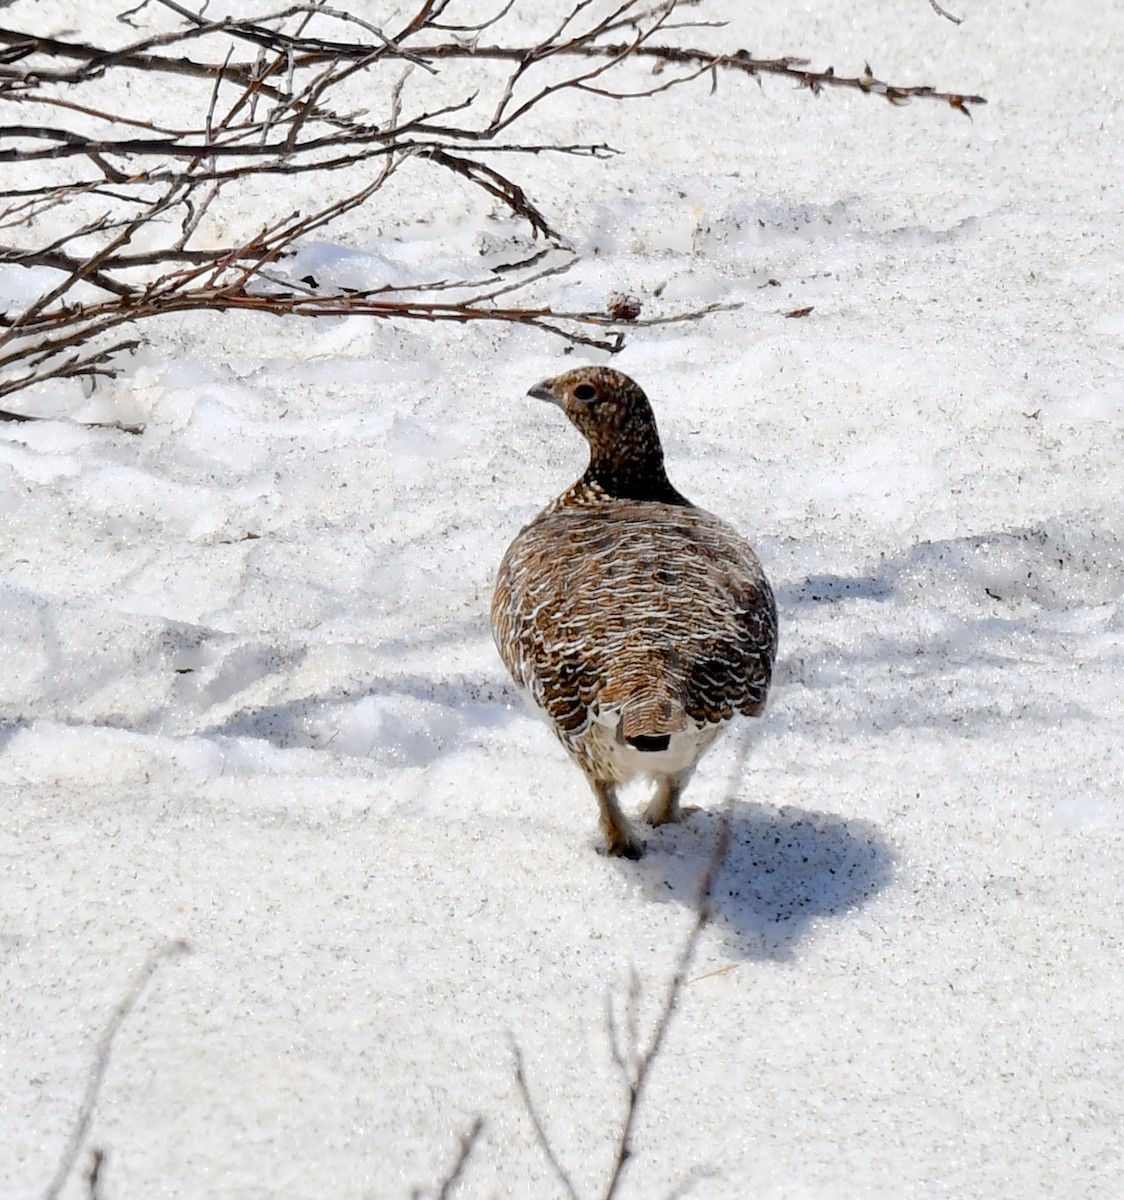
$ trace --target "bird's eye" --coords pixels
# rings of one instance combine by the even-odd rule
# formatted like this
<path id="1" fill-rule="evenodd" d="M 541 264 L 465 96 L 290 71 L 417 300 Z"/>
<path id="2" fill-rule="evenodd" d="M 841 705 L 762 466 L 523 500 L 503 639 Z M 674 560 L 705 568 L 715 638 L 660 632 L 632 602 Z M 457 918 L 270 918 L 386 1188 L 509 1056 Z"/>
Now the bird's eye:
<path id="1" fill-rule="evenodd" d="M 583 401 L 588 401 L 593 399 L 597 393 L 595 388 L 589 384 L 581 384 L 575 388 L 573 394 L 576 399 Z"/>

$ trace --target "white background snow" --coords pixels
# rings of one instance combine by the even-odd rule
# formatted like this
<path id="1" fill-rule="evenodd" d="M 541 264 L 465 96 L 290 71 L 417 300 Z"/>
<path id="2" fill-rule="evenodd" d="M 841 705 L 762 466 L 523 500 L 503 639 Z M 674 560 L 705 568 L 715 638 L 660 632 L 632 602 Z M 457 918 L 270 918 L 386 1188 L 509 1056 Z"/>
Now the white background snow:
<path id="1" fill-rule="evenodd" d="M 1116 4 L 962 0 L 957 28 L 917 0 L 755 4 L 713 0 L 695 14 L 730 20 L 692 40 L 914 82 L 987 95 L 973 123 L 949 109 L 726 78 L 627 106 L 561 101 L 538 119 L 546 137 L 611 141 L 621 158 L 519 162 L 520 178 L 587 258 L 553 286 L 562 306 L 600 305 L 611 291 L 743 306 L 694 324 L 637 332 L 618 359 L 654 400 L 675 485 L 752 538 L 776 586 L 783 625 L 778 684 L 734 786 L 734 849 L 641 1116 L 623 1195 L 662 1198 L 695 1172 L 697 1198 L 1106 1198 L 1124 1196 L 1124 958 L 1122 943 L 1124 292 L 1124 43 Z M 457 1196 L 560 1195 L 515 1089 L 511 1040 L 519 1043 L 544 1124 L 583 1198 L 601 1194 L 624 1104 L 604 1019 L 637 970 L 647 1032 L 691 920 L 695 882 L 709 855 L 742 730 L 704 759 L 689 798 L 702 809 L 680 827 L 651 832 L 640 864 L 598 857 L 594 806 L 579 771 L 511 693 L 485 619 L 494 570 L 511 535 L 583 468 L 584 446 L 558 413 L 523 395 L 541 377 L 597 357 L 523 329 L 258 319 L 216 313 L 149 327 L 149 346 L 113 385 L 15 396 L 9 405 L 145 421 L 143 437 L 60 422 L 0 426 L 0 718 L 0 1198 L 40 1197 L 60 1162 L 106 1025 L 152 952 L 183 938 L 191 952 L 166 959 L 118 1033 L 86 1145 L 106 1150 L 105 1196 L 309 1199 L 430 1195 L 475 1116 L 486 1122 Z M 376 202 L 352 224 L 341 271 L 471 269 L 477 233 L 510 225 L 417 172 L 402 208 L 435 220 L 399 226 Z M 2 13 L 9 24 L 123 37 L 79 3 L 18 1 Z M 5 301 L 26 295 L 26 271 L 0 274 Z M 88 1148 L 63 1195 L 82 1195 Z M 311 246 L 309 263 L 326 264 L 344 248 Z"/>

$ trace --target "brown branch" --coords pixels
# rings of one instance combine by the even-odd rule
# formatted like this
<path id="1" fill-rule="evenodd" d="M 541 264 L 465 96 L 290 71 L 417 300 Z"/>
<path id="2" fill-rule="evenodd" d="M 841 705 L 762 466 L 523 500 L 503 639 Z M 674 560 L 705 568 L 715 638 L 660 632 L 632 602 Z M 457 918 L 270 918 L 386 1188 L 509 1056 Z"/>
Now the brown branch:
<path id="1" fill-rule="evenodd" d="M 534 232 L 556 239 L 560 236 L 550 225 L 540 211 L 530 202 L 522 189 L 490 166 L 453 154 L 439 147 L 419 147 L 415 152 L 416 156 L 436 162 L 469 180 L 490 194 L 503 201 L 512 212 L 526 220 Z"/>
<path id="2" fill-rule="evenodd" d="M 191 311 L 247 311 L 276 316 L 364 316 L 385 319 L 412 319 L 439 323 L 483 321 L 526 326 L 559 336 L 569 341 L 615 352 L 623 346 L 623 330 L 701 319 L 711 313 L 730 310 L 737 305 L 714 303 L 698 309 L 637 320 L 622 320 L 608 312 L 559 310 L 550 306 L 520 307 L 490 305 L 481 296 L 458 302 L 379 298 L 360 295 L 325 296 L 257 294 L 216 285 L 166 293 L 140 292 L 124 300 L 84 305 L 78 318 L 67 308 L 42 314 L 21 328 L 21 335 L 36 338 L 34 354 L 18 346 L 0 358 L 0 370 L 29 359 L 36 368 L 60 352 L 85 343 L 120 326 L 170 314 Z M 47 378 L 69 377 L 87 372 L 71 368 L 0 381 L 0 397 Z M 607 331 L 603 334 L 583 333 L 582 328 Z M 124 343 L 116 349 L 130 348 L 137 343 Z"/>
<path id="3" fill-rule="evenodd" d="M 493 156 L 553 153 L 604 158 L 616 152 L 606 144 L 529 144 L 503 135 L 550 98 L 572 89 L 612 100 L 651 97 L 702 76 L 728 72 L 789 77 L 802 88 L 849 87 L 901 104 L 912 98 L 936 98 L 965 112 L 981 97 L 884 84 L 868 70 L 853 79 L 811 70 L 800 58 L 756 59 L 744 51 L 724 55 L 654 40 L 703 23 L 671 20 L 690 0 L 619 0 L 607 9 L 573 0 L 551 33 L 534 45 L 479 45 L 482 32 L 501 30 L 513 4 L 497 0 L 494 15 L 467 27 L 443 20 L 453 0 L 423 0 L 393 37 L 352 13 L 308 0 L 252 20 L 213 19 L 177 0 L 148 0 L 180 16 L 184 27 L 145 35 L 114 50 L 2 28 L 0 38 L 0 100 L 15 100 L 41 120 L 0 125 L 0 162 L 19 162 L 26 171 L 48 162 L 51 180 L 0 192 L 0 224 L 13 244 L 0 249 L 0 261 L 51 268 L 58 274 L 26 309 L 0 315 L 0 396 L 47 379 L 112 375 L 109 353 L 135 342 L 104 343 L 120 327 L 177 311 L 237 309 L 280 316 L 359 315 L 388 319 L 522 324 L 576 343 L 616 352 L 629 329 L 700 317 L 725 305 L 636 320 L 640 309 L 609 303 L 606 311 L 569 312 L 520 299 L 560 267 L 538 268 L 535 254 L 491 271 L 485 280 L 454 279 L 331 295 L 286 278 L 276 265 L 302 242 L 371 200 L 403 162 L 429 164 L 505 207 L 550 252 L 567 250 L 557 223 Z M 199 79 L 199 115 L 171 124 L 90 103 L 84 90 L 111 69 Z M 242 188 L 270 177 L 303 174 L 324 179 L 324 199 L 313 212 L 283 214 L 265 211 L 260 227 L 238 227 L 236 199 Z M 449 70 L 506 62 L 507 71 L 434 106 L 403 116 L 407 74 L 379 77 L 389 64 Z M 340 108 L 359 76 L 375 80 L 388 115 L 379 123 Z M 84 223 L 73 223 L 61 236 L 51 232 L 60 207 L 81 199 Z M 630 63 L 651 67 L 652 81 L 624 87 L 617 80 Z M 202 63 L 182 57 L 186 50 L 223 43 L 221 61 Z M 234 227 L 223 246 L 200 246 L 203 228 Z M 329 190 L 341 171 L 361 177 L 342 196 Z M 83 282 L 109 295 L 76 301 Z M 473 35 L 466 41 L 432 41 L 448 30 Z M 133 27 L 145 3 L 121 17 Z"/>
<path id="4" fill-rule="evenodd" d="M 84 268 L 84 262 L 57 251 L 53 252 L 49 250 L 22 252 L 13 251 L 5 247 L 0 247 L 0 261 L 25 266 L 44 266 L 68 272 L 77 278 Z M 84 273 L 85 280 L 121 297 L 126 297 L 133 294 L 134 289 L 113 279 L 100 271 L 95 270 Z"/>
<path id="5" fill-rule="evenodd" d="M 453 42 L 411 48 L 408 55 L 393 43 L 384 49 L 386 56 L 407 58 L 431 68 L 435 62 L 470 59 L 534 64 L 556 56 L 589 57 L 618 61 L 625 57 L 651 61 L 661 68 L 668 64 L 689 64 L 703 72 L 719 68 L 754 75 L 772 74 L 791 78 L 798 85 L 816 91 L 829 86 L 885 96 L 892 104 L 911 99 L 935 99 L 967 113 L 969 106 L 987 104 L 986 98 L 976 94 L 942 91 L 927 85 L 894 85 L 875 78 L 868 65 L 862 76 L 837 75 L 832 67 L 819 71 L 807 69 L 807 61 L 798 57 L 756 58 L 744 49 L 727 54 L 669 45 L 651 46 L 639 40 L 631 51 L 628 44 L 591 44 L 588 34 L 558 46 L 519 47 Z M 207 64 L 132 51 L 103 52 L 79 45 L 0 28 L 0 44 L 19 45 L 30 51 L 85 60 L 100 71 L 112 66 L 212 77 L 223 72 L 222 64 Z M 372 47 L 357 44 L 301 39 L 300 65 L 306 67 L 317 62 L 369 57 Z M 282 36 L 258 29 L 251 40 L 275 49 L 286 43 Z M 223 22 L 210 24 L 208 32 L 247 33 L 247 23 Z M 244 65 L 234 70 L 242 72 L 241 82 L 251 82 L 251 68 Z M 83 76 L 70 73 L 56 81 L 77 83 Z M 957 19 L 936 4 L 933 8 L 951 21 Z M 36 69 L 36 79 L 46 80 L 53 77 Z"/>
<path id="6" fill-rule="evenodd" d="M 902 103 L 912 99 L 931 99 L 943 102 L 967 114 L 969 106 L 987 104 L 986 98 L 976 94 L 941 91 L 927 85 L 892 85 L 875 78 L 867 64 L 862 75 L 848 77 L 836 74 L 832 66 L 821 71 L 807 70 L 807 60 L 792 56 L 773 59 L 758 59 L 745 50 L 717 55 L 709 51 L 666 45 L 662 46 L 638 45 L 627 54 L 631 58 L 651 60 L 661 71 L 667 64 L 682 64 L 698 68 L 696 75 L 718 68 L 750 75 L 775 75 L 789 78 L 799 86 L 817 93 L 825 87 L 845 88 L 884 97 L 892 103 Z M 449 43 L 420 48 L 416 52 L 434 60 L 470 58 L 505 60 L 519 60 L 527 51 L 499 46 L 475 47 Z M 625 45 L 597 45 L 593 46 L 578 46 L 557 52 L 578 56 L 617 59 L 629 48 Z M 649 92 L 637 92 L 630 95 L 645 97 Z"/>
<path id="7" fill-rule="evenodd" d="M 86 261 L 79 264 L 59 283 L 42 295 L 26 310 L 8 323 L 11 330 L 19 330 L 29 325 L 76 284 L 88 278 L 102 267 L 106 260 L 128 243 L 143 225 L 158 218 L 178 199 L 183 185 L 178 180 L 142 212 L 124 224 L 120 231 L 104 246 L 92 254 Z M 10 337 L 10 333 L 0 337 L 0 346 Z"/>
<path id="8" fill-rule="evenodd" d="M 141 343 L 136 339 L 124 340 L 100 349 L 62 359 L 57 356 L 68 346 L 80 345 L 94 335 L 85 336 L 78 332 L 31 364 L 33 368 L 19 379 L 0 380 L 0 396 L 20 390 L 33 384 L 40 384 L 51 380 L 76 378 L 86 380 L 100 377 L 115 378 L 119 373 L 119 368 L 113 364 L 124 354 L 135 350 Z M 88 421 L 79 423 L 98 427 L 113 428 L 131 434 L 143 433 L 144 425 L 115 421 Z M 25 422 L 51 419 L 35 414 L 23 414 L 0 409 L 0 421 Z M 51 366 L 42 365 L 49 359 Z"/>
<path id="9" fill-rule="evenodd" d="M 462 323 L 482 321 L 524 325 L 566 340 L 615 353 L 623 347 L 623 330 L 702 318 L 706 314 L 735 306 L 715 304 L 700 309 L 640 320 L 621 320 L 608 312 L 559 310 L 549 306 L 527 307 L 494 305 L 485 292 L 461 302 L 401 299 L 380 295 L 257 294 L 214 285 L 183 291 L 134 293 L 131 297 L 84 306 L 78 315 L 66 308 L 41 314 L 18 331 L 32 347 L 16 342 L 0 359 L 0 370 L 27 364 L 25 373 L 0 379 L 0 398 L 45 380 L 86 376 L 112 376 L 116 370 L 107 364 L 112 356 L 137 347 L 136 340 L 121 341 L 111 346 L 60 359 L 60 355 L 98 339 L 120 327 L 164 315 L 195 310 L 219 311 L 242 310 L 277 316 L 355 316 Z"/>

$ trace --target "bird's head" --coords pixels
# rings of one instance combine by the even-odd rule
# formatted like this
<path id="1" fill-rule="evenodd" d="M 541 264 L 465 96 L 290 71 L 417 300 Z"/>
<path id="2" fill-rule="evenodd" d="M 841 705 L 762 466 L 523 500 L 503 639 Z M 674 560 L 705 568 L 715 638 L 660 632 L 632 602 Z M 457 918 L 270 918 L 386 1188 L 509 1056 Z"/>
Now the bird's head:
<path id="1" fill-rule="evenodd" d="M 635 449 L 647 449 L 653 438 L 658 448 L 659 441 L 650 404 L 644 392 L 631 378 L 619 371 L 604 367 L 581 367 L 543 381 L 529 389 L 528 395 L 557 404 L 588 441 L 595 455 L 599 452 L 634 453 L 630 443 L 637 442 Z"/>
<path id="2" fill-rule="evenodd" d="M 585 479 L 595 483 L 611 496 L 668 499 L 676 503 L 683 501 L 666 480 L 663 464 L 663 452 L 652 408 L 644 392 L 630 377 L 612 368 L 588 366 L 575 369 L 545 380 L 529 389 L 528 395 L 557 404 L 590 445 L 591 458 Z"/>

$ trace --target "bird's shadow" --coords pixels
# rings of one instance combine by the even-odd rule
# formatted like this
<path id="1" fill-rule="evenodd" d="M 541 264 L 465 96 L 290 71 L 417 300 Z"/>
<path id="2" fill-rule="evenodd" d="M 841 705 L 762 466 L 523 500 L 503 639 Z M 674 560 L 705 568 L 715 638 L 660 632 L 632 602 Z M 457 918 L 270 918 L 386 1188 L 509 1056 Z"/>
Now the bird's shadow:
<path id="1" fill-rule="evenodd" d="M 787 960 L 818 919 L 835 917 L 860 907 L 891 882 L 894 874 L 894 855 L 874 824 L 864 820 L 786 806 L 735 801 L 730 812 L 731 834 L 725 859 L 711 890 L 712 917 L 734 954 L 749 959 Z M 666 826 L 648 835 L 645 856 L 637 863 L 622 863 L 622 869 L 639 873 L 646 896 L 655 901 L 673 902 L 695 910 L 699 903 L 699 887 L 715 851 L 724 818 L 720 811 L 693 811 L 678 825 Z"/>

